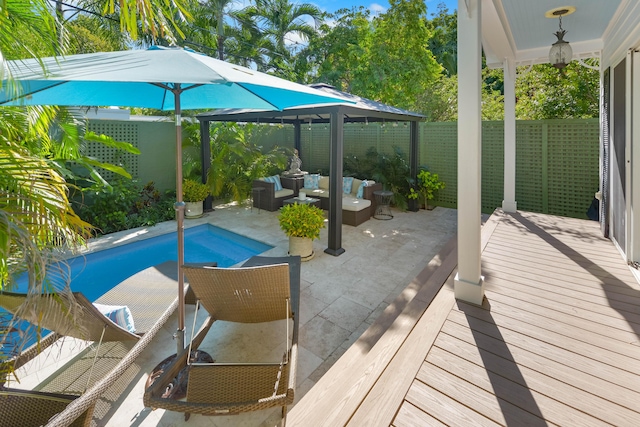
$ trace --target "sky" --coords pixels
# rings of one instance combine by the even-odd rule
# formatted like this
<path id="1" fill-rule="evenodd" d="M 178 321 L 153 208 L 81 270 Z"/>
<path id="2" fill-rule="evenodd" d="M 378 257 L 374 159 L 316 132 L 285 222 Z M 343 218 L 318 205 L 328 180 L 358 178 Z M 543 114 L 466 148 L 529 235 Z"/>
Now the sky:
<path id="1" fill-rule="evenodd" d="M 339 9 L 344 8 L 349 8 L 363 6 L 371 10 L 372 14 L 385 12 L 389 7 L 389 2 L 385 0 L 372 1 L 368 0 L 299 0 L 298 3 L 304 3 L 306 2 L 315 4 L 327 12 L 334 12 Z M 457 9 L 458 0 L 425 0 L 427 7 L 427 15 L 437 12 L 437 4 L 444 3 L 451 12 Z"/>

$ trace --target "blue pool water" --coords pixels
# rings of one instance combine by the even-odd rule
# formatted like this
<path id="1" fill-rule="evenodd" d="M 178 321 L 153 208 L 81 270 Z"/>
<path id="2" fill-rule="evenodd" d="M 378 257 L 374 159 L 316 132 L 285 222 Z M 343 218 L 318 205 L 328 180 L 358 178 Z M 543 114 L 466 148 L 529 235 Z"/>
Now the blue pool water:
<path id="1" fill-rule="evenodd" d="M 175 232 L 80 256 L 67 261 L 71 269 L 71 286 L 72 290 L 81 292 L 92 302 L 120 282 L 136 273 L 154 265 L 171 260 L 177 261 L 177 237 Z M 209 224 L 205 224 L 185 230 L 185 263 L 208 262 L 217 262 L 219 267 L 228 267 L 273 248 L 271 246 Z M 26 291 L 26 281 L 19 286 L 17 292 Z"/>

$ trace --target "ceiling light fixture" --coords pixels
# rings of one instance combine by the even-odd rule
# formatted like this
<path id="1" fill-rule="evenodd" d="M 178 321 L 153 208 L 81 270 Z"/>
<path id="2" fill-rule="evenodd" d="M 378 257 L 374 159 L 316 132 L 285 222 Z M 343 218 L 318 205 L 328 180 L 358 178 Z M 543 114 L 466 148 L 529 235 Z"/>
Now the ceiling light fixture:
<path id="1" fill-rule="evenodd" d="M 557 68 L 560 69 L 564 68 L 571 61 L 573 53 L 572 49 L 568 41 L 564 40 L 563 38 L 567 31 L 562 29 L 562 16 L 570 14 L 575 11 L 575 7 L 569 6 L 565 7 L 559 8 L 544 13 L 546 17 L 552 18 L 559 17 L 559 30 L 554 33 L 558 39 L 552 46 L 549 52 L 549 60 L 552 65 Z"/>

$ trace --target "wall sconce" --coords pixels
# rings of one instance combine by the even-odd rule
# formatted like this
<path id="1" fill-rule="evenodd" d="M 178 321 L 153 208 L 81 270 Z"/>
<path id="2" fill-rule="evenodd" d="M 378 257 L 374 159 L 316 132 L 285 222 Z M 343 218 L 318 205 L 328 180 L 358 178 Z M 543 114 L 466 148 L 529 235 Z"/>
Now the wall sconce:
<path id="1" fill-rule="evenodd" d="M 549 61 L 555 68 L 562 69 L 572 60 L 572 49 L 568 41 L 564 40 L 563 38 L 567 31 L 562 29 L 562 16 L 570 14 L 575 11 L 575 7 L 570 6 L 549 11 L 545 13 L 545 17 L 553 18 L 557 16 L 559 19 L 559 30 L 554 33 L 558 39 L 552 46 L 549 52 Z"/>

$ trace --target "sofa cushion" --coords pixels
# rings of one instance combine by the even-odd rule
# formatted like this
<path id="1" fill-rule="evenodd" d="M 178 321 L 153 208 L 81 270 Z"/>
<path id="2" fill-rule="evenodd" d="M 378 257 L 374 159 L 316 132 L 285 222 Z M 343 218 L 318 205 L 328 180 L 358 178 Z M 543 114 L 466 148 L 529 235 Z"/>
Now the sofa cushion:
<path id="1" fill-rule="evenodd" d="M 274 196 L 276 198 L 281 198 L 287 196 L 293 196 L 294 192 L 294 190 L 285 188 L 277 191 L 275 191 Z"/>
<path id="2" fill-rule="evenodd" d="M 308 197 L 316 198 L 319 197 L 328 198 L 329 196 L 329 191 L 327 190 L 322 189 L 318 188 L 319 189 L 305 189 L 305 191 Z"/>
<path id="3" fill-rule="evenodd" d="M 320 178 L 320 174 L 306 174 L 308 175 L 304 175 L 304 188 L 309 189 L 315 189 L 319 188 L 318 183 Z"/>
<path id="4" fill-rule="evenodd" d="M 323 190 L 329 190 L 329 177 L 325 176 L 321 176 L 320 175 L 318 188 L 322 189 Z"/>
<path id="5" fill-rule="evenodd" d="M 348 211 L 360 211 L 367 208 L 371 205 L 371 201 L 367 199 L 360 199 L 345 195 L 342 200 L 342 209 Z"/>
<path id="6" fill-rule="evenodd" d="M 353 177 L 343 177 L 343 193 L 348 194 L 352 193 L 351 192 L 352 187 L 354 179 Z"/>
<path id="7" fill-rule="evenodd" d="M 274 191 L 279 191 L 283 189 L 280 179 L 281 178 L 277 175 L 273 175 L 275 176 L 271 176 L 263 178 L 264 181 L 272 183 L 275 185 L 274 189 L 276 190 Z"/>

